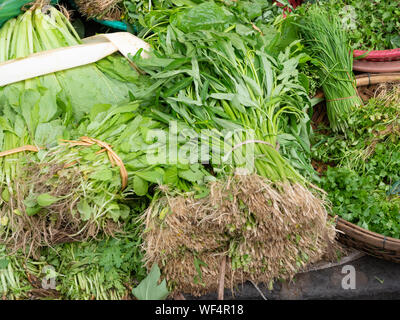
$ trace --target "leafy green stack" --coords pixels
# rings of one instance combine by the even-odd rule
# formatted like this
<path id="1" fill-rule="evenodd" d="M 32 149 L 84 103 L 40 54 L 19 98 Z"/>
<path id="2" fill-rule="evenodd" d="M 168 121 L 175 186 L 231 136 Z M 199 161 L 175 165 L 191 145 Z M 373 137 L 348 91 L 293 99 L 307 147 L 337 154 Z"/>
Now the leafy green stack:
<path id="1" fill-rule="evenodd" d="M 178 190 L 189 191 L 191 183 L 200 183 L 209 174 L 197 164 L 188 165 L 182 161 L 171 165 L 159 158 L 152 160 L 153 149 L 164 147 L 152 141 L 151 134 L 155 132 L 168 136 L 168 131 L 164 124 L 143 115 L 134 115 L 140 110 L 137 102 L 132 103 L 113 107 L 109 105 L 94 105 L 89 116 L 83 118 L 78 127 L 70 132 L 71 136 L 82 139 L 70 140 L 38 152 L 37 156 L 21 157 L 13 185 L 13 193 L 3 191 L 2 219 L 7 222 L 3 228 L 3 233 L 18 247 L 29 248 L 33 251 L 43 245 L 52 245 L 59 242 L 75 240 L 83 240 L 96 236 L 101 230 L 110 236 L 120 229 L 119 222 L 130 218 L 130 209 L 126 202 L 127 197 L 147 195 L 150 184 L 169 184 Z"/>
<path id="2" fill-rule="evenodd" d="M 13 84 L 0 88 L 0 149 L 3 151 L 0 158 L 0 179 L 2 230 L 2 239 L 12 240 L 17 247 L 36 248 L 45 242 L 49 244 L 66 239 L 73 235 L 85 238 L 81 233 L 85 230 L 87 235 L 95 235 L 104 225 L 99 223 L 90 230 L 82 229 L 82 222 L 87 226 L 87 221 L 91 220 L 90 212 L 84 202 L 77 202 L 82 216 L 72 215 L 77 209 L 73 204 L 68 210 L 66 203 L 77 200 L 73 193 L 74 187 L 82 186 L 82 173 L 72 168 L 63 176 L 58 176 L 58 172 L 66 163 L 48 163 L 44 159 L 48 154 L 46 150 L 53 148 L 57 145 L 60 138 L 69 139 L 72 127 L 92 110 L 92 106 L 101 103 L 115 104 L 129 100 L 129 94 L 138 87 L 133 83 L 139 76 L 122 57 L 112 56 L 97 63 L 36 78 Z M 60 47 L 79 44 L 80 40 L 75 31 L 66 18 L 57 10 L 50 6 L 35 5 L 16 19 L 8 21 L 0 31 L 1 41 L 0 56 L 1 62 L 23 57 L 33 53 Z M 117 215 L 127 216 L 130 209 L 123 205 L 113 205 L 112 199 L 106 199 L 111 206 L 97 212 L 99 218 L 107 214 L 115 220 Z M 23 151 L 36 152 L 40 150 L 38 161 L 26 159 Z M 122 111 L 119 118 L 121 127 L 132 118 Z M 136 109 L 136 105 L 129 105 L 124 108 L 131 112 Z M 108 122 L 108 126 L 102 130 L 110 129 L 116 122 Z M 111 105 L 101 105 L 103 112 Z M 94 165 L 92 170 L 102 170 Z M 89 130 L 81 135 L 90 134 Z M 114 185 L 114 190 L 120 188 Z M 102 177 L 107 180 L 108 175 Z"/>
<path id="3" fill-rule="evenodd" d="M 120 56 L 112 56 L 95 64 L 56 73 L 10 85 L 0 88 L 0 172 L 1 182 L 0 216 L 1 242 L 12 246 L 7 248 L 2 245 L 0 259 L 0 293 L 5 298 L 38 298 L 47 296 L 74 299 L 85 298 L 108 299 L 125 297 L 134 285 L 133 279 L 140 280 L 145 276 L 141 256 L 141 228 L 131 222 L 147 202 L 145 196 L 138 199 L 132 196 L 132 187 L 140 195 L 147 194 L 148 180 L 157 181 L 163 175 L 153 166 L 151 171 L 145 161 L 147 131 L 161 126 L 146 116 L 136 116 L 134 112 L 138 107 L 138 103 L 128 103 L 137 88 L 138 73 Z M 82 43 L 65 17 L 53 7 L 37 4 L 16 19 L 10 20 L 0 31 L 0 62 L 24 57 L 32 53 Z M 122 195 L 122 179 L 119 166 L 113 168 L 107 153 L 96 154 L 100 146 L 74 146 L 73 141 L 63 144 L 60 139 L 78 139 L 84 135 L 114 143 L 120 139 L 114 152 L 128 156 L 123 158 L 130 173 L 129 186 Z M 57 278 L 57 288 L 48 290 L 41 288 L 43 276 Z M 101 231 L 98 236 L 105 240 L 56 245 L 61 242 L 89 239 Z M 56 272 L 46 273 L 46 266 L 52 266 Z M 116 239 L 105 238 L 103 233 L 115 235 Z M 146 86 L 142 78 L 141 85 Z"/>
<path id="4" fill-rule="evenodd" d="M 111 57 L 101 61 L 96 65 L 89 65 L 13 84 L 0 88 L 1 112 L 3 116 L 0 139 L 0 146 L 2 150 L 8 150 L 32 144 L 41 147 L 53 144 L 57 139 L 63 135 L 64 127 L 75 120 L 79 120 L 95 103 L 120 103 L 129 99 L 129 91 L 135 89 L 133 84 L 122 83 L 137 78 L 137 73 L 131 69 L 126 61 L 119 57 Z M 79 44 L 80 41 L 75 31 L 68 21 L 61 13 L 51 6 L 38 7 L 34 6 L 16 19 L 9 20 L 0 31 L 0 62 L 27 56 L 33 53 L 60 47 Z M 2 163 L 1 182 L 10 188 L 9 192 L 12 193 L 11 186 L 15 177 L 17 161 L 19 154 L 1 158 Z"/>
<path id="5" fill-rule="evenodd" d="M 399 30 L 400 24 L 398 18 L 400 11 L 398 2 L 389 0 L 371 1 L 345 0 L 318 0 L 312 5 L 323 6 L 333 14 L 340 17 L 342 21 L 342 27 L 346 30 L 350 44 L 353 49 L 370 50 L 383 50 L 400 48 L 400 34 Z"/>
<path id="6" fill-rule="evenodd" d="M 216 280 L 223 258 L 230 257 L 225 280 L 232 285 L 247 279 L 269 282 L 278 277 L 288 278 L 308 262 L 320 259 L 335 231 L 328 226 L 326 213 L 322 201 L 305 187 L 307 181 L 278 153 L 277 138 L 282 125 L 288 117 L 295 123 L 304 117 L 303 108 L 310 104 L 305 89 L 299 82 L 297 67 L 304 55 L 296 53 L 296 43 L 274 57 L 269 54 L 270 39 L 252 27 L 243 23 L 232 13 L 212 2 L 205 2 L 170 17 L 171 24 L 157 31 L 157 38 L 151 38 L 157 50 L 150 59 L 143 60 L 136 56 L 134 62 L 158 83 L 159 107 L 153 108 L 153 114 L 161 120 L 181 119 L 200 136 L 206 132 L 218 141 L 231 141 L 227 150 L 222 143 L 210 153 L 209 164 L 220 180 L 210 185 L 209 195 L 201 198 L 195 194 L 177 194 L 173 190 L 151 204 L 144 218 L 147 231 L 143 234 L 148 266 L 156 262 L 163 265 L 163 272 L 173 289 L 197 294 L 217 288 Z"/>
<path id="7" fill-rule="evenodd" d="M 353 72 L 353 56 L 347 40 L 346 32 L 342 27 L 338 17 L 319 7 L 315 6 L 309 8 L 299 23 L 300 29 L 304 38 L 307 43 L 310 54 L 315 59 L 319 69 L 322 88 L 326 98 L 327 112 L 331 128 L 335 131 L 340 131 L 345 132 L 348 127 L 348 117 L 353 110 L 362 104 L 362 102 L 357 93 Z"/>
<path id="8" fill-rule="evenodd" d="M 320 163 L 328 164 L 327 170 L 322 173 L 322 181 L 320 186 L 328 192 L 329 199 L 332 203 L 332 211 L 339 215 L 346 220 L 356 224 L 363 228 L 391 237 L 400 238 L 400 222 L 399 218 L 400 206 L 400 198 L 396 186 L 400 180 L 399 168 L 400 164 L 400 110 L 399 106 L 400 96 L 400 89 L 398 85 L 386 85 L 380 86 L 372 99 L 362 108 L 357 109 L 350 117 L 351 128 L 347 132 L 346 136 L 342 134 L 326 134 L 325 128 L 321 128 L 325 134 L 317 132 L 313 149 L 314 158 Z"/>
<path id="9" fill-rule="evenodd" d="M 162 12 L 163 23 L 151 38 L 155 49 L 150 59 L 140 59 L 140 52 L 132 59 L 146 75 L 141 75 L 123 67 L 118 59 L 111 58 L 87 67 L 81 77 L 92 86 L 86 93 L 73 91 L 74 72 L 81 72 L 80 68 L 5 87 L 0 90 L 1 114 L 0 146 L 5 151 L 26 145 L 32 154 L 2 154 L 1 239 L 38 257 L 41 246 L 53 246 L 60 242 L 89 239 L 97 235 L 120 235 L 123 227 L 136 217 L 133 201 L 141 206 L 151 203 L 142 217 L 143 225 L 124 230 L 134 235 L 135 249 L 142 241 L 148 270 L 155 263 L 160 265 L 172 289 L 196 294 L 215 289 L 222 259 L 228 259 L 225 282 L 234 285 L 248 279 L 271 283 L 276 277 L 289 278 L 308 263 L 319 260 L 325 253 L 334 235 L 321 199 L 291 163 L 307 172 L 310 165 L 307 159 L 280 154 L 279 136 L 297 142 L 296 147 L 308 149 L 310 128 L 307 112 L 310 105 L 304 78 L 299 75 L 297 67 L 309 59 L 298 42 L 288 45 L 278 40 L 281 35 L 250 11 L 244 11 L 234 5 L 230 8 L 211 2 Z M 141 274 L 140 262 L 127 267 L 114 241 L 106 239 L 113 244 L 116 252 L 103 247 L 104 243 L 66 244 L 57 248 L 62 256 L 67 249 L 79 262 L 55 259 L 48 251 L 46 255 L 67 277 L 60 290 L 68 297 L 86 296 L 120 298 L 124 296 L 124 272 Z M 67 21 L 50 7 L 40 7 L 7 24 L 3 34 L 14 33 L 2 56 L 7 59 L 50 48 L 61 34 L 64 40 L 59 46 L 80 43 Z M 102 75 L 102 81 L 123 90 L 115 96 L 126 102 L 110 101 L 103 97 L 87 100 L 93 93 L 93 74 Z M 16 29 L 28 40 L 17 44 Z M 116 280 L 114 284 L 104 281 L 104 276 Z M 117 79 L 131 82 L 122 85 Z M 76 282 L 68 290 L 69 281 Z M 87 277 L 81 273 L 87 268 Z M 120 270 L 109 273 L 114 267 Z M 41 28 L 45 22 L 46 33 Z M 278 48 L 287 47 L 282 53 Z"/>

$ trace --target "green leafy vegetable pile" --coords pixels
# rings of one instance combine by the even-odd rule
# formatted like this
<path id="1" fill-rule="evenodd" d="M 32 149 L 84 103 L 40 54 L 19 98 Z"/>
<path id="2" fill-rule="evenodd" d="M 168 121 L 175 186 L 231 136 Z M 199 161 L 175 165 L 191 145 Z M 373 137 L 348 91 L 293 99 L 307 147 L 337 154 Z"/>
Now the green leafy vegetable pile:
<path id="1" fill-rule="evenodd" d="M 382 50 L 400 48 L 400 33 L 399 31 L 400 23 L 398 18 L 400 14 L 400 5 L 397 1 L 385 0 L 373 0 L 369 1 L 349 0 L 319 0 L 313 5 L 324 7 L 332 13 L 340 18 L 343 28 L 347 34 L 350 45 L 353 49 L 370 50 Z"/>
<path id="2" fill-rule="evenodd" d="M 351 116 L 349 120 L 350 127 L 347 131 L 346 136 L 342 134 L 316 134 L 313 149 L 313 157 L 321 163 L 330 164 L 323 174 L 320 186 L 328 192 L 328 197 L 332 204 L 332 214 L 337 215 L 368 230 L 396 238 L 400 238 L 400 199 L 398 194 L 393 192 L 395 184 L 400 180 L 399 168 L 400 164 L 400 110 L 398 104 L 398 98 L 399 92 L 397 87 L 389 98 L 381 98 L 371 99 L 367 105 L 355 111 Z"/>
<path id="3" fill-rule="evenodd" d="M 304 66 L 312 61 L 299 40 L 292 20 L 272 17 L 271 3 L 255 1 L 226 3 L 210 1 L 167 3 L 139 19 L 143 27 L 141 35 L 154 47 L 148 59 L 141 58 L 140 51 L 129 62 L 116 55 L 94 64 L 33 79 L 0 88 L 0 166 L 0 239 L 17 259 L 11 261 L 17 276 L 23 267 L 38 279 L 45 272 L 47 280 L 58 279 L 55 291 L 62 297 L 72 298 L 125 299 L 131 290 L 137 299 L 165 298 L 170 290 L 199 294 L 216 288 L 221 259 L 227 259 L 226 283 L 238 284 L 247 279 L 271 283 L 275 278 L 289 278 L 308 263 L 317 261 L 328 252 L 334 233 L 322 200 L 309 181 L 319 180 L 311 166 L 310 86 Z M 10 20 L 0 31 L 0 62 L 59 47 L 82 43 L 67 19 L 51 6 L 35 5 L 15 20 Z M 33 286 L 31 276 L 22 277 L 17 287 L 9 269 L 4 274 L 3 294 L 15 298 L 32 292 L 25 279 Z M 17 263 L 21 255 L 27 256 L 24 267 Z M 160 270 L 167 281 L 159 283 Z"/>
<path id="4" fill-rule="evenodd" d="M 175 12 L 187 8 L 193 7 L 207 1 L 201 0 L 153 0 L 149 1 L 135 0 L 115 0 L 106 2 L 97 0 L 75 0 L 80 12 L 90 18 L 94 18 L 110 20 L 120 20 L 126 22 L 131 30 L 136 30 L 142 35 L 152 30 L 150 26 L 158 26 L 166 16 L 166 12 Z M 275 18 L 283 13 L 283 9 L 275 4 L 273 0 L 258 0 L 242 1 L 238 2 L 230 0 L 217 0 L 216 2 L 228 7 L 235 12 L 236 15 L 252 20 L 257 24 L 261 23 L 266 24 L 272 22 Z M 207 17 L 208 23 L 216 24 L 224 22 L 220 20 L 221 16 L 210 13 Z M 197 20 L 197 23 L 202 23 L 202 16 L 192 17 L 192 21 Z"/>
<path id="5" fill-rule="evenodd" d="M 146 179 L 145 164 L 135 161 L 141 152 L 134 153 L 133 148 L 142 149 L 147 129 L 158 126 L 145 116 L 135 117 L 134 111 L 139 103 L 129 103 L 138 86 L 147 86 L 143 80 L 138 84 L 138 74 L 123 57 L 114 55 L 93 64 L 32 79 L 0 88 L 0 150 L 6 152 L 0 156 L 0 235 L 2 242 L 8 244 L 5 253 L 8 257 L 1 266 L 2 281 L 1 294 L 8 298 L 27 298 L 39 290 L 28 276 L 28 264 L 33 272 L 37 265 L 46 265 L 46 260 L 51 254 L 52 249 L 41 258 L 43 246 L 92 238 L 100 232 L 99 237 L 104 238 L 106 234 L 111 234 L 119 241 L 121 232 L 130 232 L 134 237 L 134 250 L 140 252 L 141 240 L 139 228 L 133 231 L 121 224 L 132 218 L 136 209 L 143 210 L 148 198 L 132 199 L 132 187 L 121 197 L 121 177 L 118 167 L 114 168 L 105 153 L 95 156 L 100 147 L 76 147 L 63 144 L 62 139 L 77 139 L 88 134 L 115 142 L 123 133 L 129 121 L 131 130 L 125 130 L 130 134 L 139 134 L 135 142 L 120 145 L 134 163 L 126 166 L 140 172 Z M 21 58 L 30 54 L 60 47 L 81 44 L 80 39 L 66 17 L 53 7 L 36 4 L 19 17 L 8 21 L 0 31 L 0 62 Z M 114 277 L 106 277 L 101 272 L 102 282 L 97 282 L 91 277 L 85 285 L 85 297 L 92 295 L 97 298 L 122 297 L 122 281 Z M 143 278 L 143 264 L 138 257 L 127 262 L 133 275 L 121 264 L 113 268 L 126 278 L 131 277 Z M 84 297 L 77 286 L 70 286 L 77 281 L 71 278 L 59 288 L 63 294 L 73 298 Z M 137 193 L 142 195 L 147 192 L 147 182 L 135 174 L 130 180 Z M 82 242 L 71 246 L 78 251 L 89 245 L 94 249 L 101 244 Z M 107 290 L 114 286 L 110 281 L 115 278 L 120 285 L 114 296 Z M 148 180 L 157 181 L 160 174 L 153 169 Z M 80 160 L 81 171 L 71 166 Z M 104 119 L 95 118 L 101 112 Z M 54 155 L 55 150 L 59 152 L 60 159 Z M 114 118 L 111 110 L 117 110 Z M 42 277 L 40 269 L 36 277 Z M 100 260 L 96 265 L 103 267 Z M 88 127 L 92 118 L 92 127 Z"/>
<path id="6" fill-rule="evenodd" d="M 104 225 L 98 221 L 95 229 L 83 230 L 80 221 L 97 220 L 106 214 L 114 220 L 129 213 L 129 209 L 123 205 L 104 208 L 104 201 L 112 206 L 112 197 L 102 198 L 103 203 L 97 198 L 97 208 L 103 208 L 97 211 L 95 217 L 91 216 L 91 209 L 87 202 L 77 200 L 76 205 L 69 206 L 68 215 L 63 215 L 66 204 L 66 196 L 70 201 L 76 197 L 69 191 L 75 186 L 87 187 L 91 190 L 92 184 L 82 185 L 82 178 L 73 168 L 63 176 L 56 173 L 65 163 L 59 164 L 46 158 L 46 151 L 59 144 L 58 139 L 80 138 L 71 135 L 72 127 L 90 111 L 92 106 L 101 103 L 114 104 L 129 100 L 129 92 L 137 87 L 133 82 L 139 76 L 124 58 L 113 56 L 94 64 L 80 67 L 13 84 L 0 88 L 1 107 L 0 112 L 0 146 L 2 150 L 13 150 L 20 147 L 29 146 L 26 150 L 35 151 L 41 150 L 38 155 L 39 162 L 45 162 L 47 167 L 40 163 L 33 164 L 23 160 L 24 154 L 19 152 L 1 157 L 0 187 L 2 198 L 2 239 L 13 239 L 14 244 L 19 244 L 32 249 L 43 244 L 43 234 L 52 234 L 47 243 L 70 234 L 85 232 L 94 236 Z M 50 6 L 30 9 L 16 19 L 9 20 L 1 29 L 3 45 L 0 50 L 1 61 L 25 57 L 33 53 L 69 45 L 75 45 L 81 42 L 72 26 L 61 12 Z M 108 172 L 103 174 L 101 166 L 93 168 L 101 181 L 110 180 L 112 185 L 112 175 Z M 92 118 L 101 111 L 105 111 L 111 106 L 104 104 L 92 110 Z M 38 216 L 42 216 L 42 224 L 34 222 L 35 227 L 25 228 Z M 123 123 L 131 119 L 124 115 L 122 106 L 120 117 L 125 117 L 119 124 L 119 129 L 123 129 Z M 97 130 L 97 136 L 101 133 L 100 123 L 92 124 L 93 132 Z M 68 226 L 69 230 L 68 234 L 59 233 L 61 225 Z M 111 129 L 117 120 L 107 122 L 108 127 L 102 130 Z M 131 113 L 135 107 L 129 105 L 124 107 Z M 56 218 L 50 219 L 50 226 L 46 219 L 55 214 Z M 76 221 L 75 211 L 82 216 Z M 97 185 L 96 195 L 102 186 Z M 83 135 L 93 133 L 88 130 Z M 79 160 L 79 156 L 70 161 Z M 43 173 L 43 178 L 38 178 Z"/>
<path id="7" fill-rule="evenodd" d="M 226 281 L 240 282 L 243 278 L 269 282 L 278 277 L 287 277 L 290 272 L 317 258 L 326 249 L 320 237 L 324 234 L 329 240 L 331 236 L 321 200 L 305 188 L 307 180 L 292 166 L 292 162 L 307 173 L 311 153 L 302 157 L 286 148 L 291 141 L 297 150 L 308 149 L 310 126 L 307 112 L 310 107 L 310 100 L 297 67 L 309 59 L 298 42 L 290 43 L 285 50 L 276 52 L 276 45 L 280 45 L 280 32 L 268 33 L 269 26 L 253 27 L 251 19 L 238 15 L 214 2 L 205 2 L 195 6 L 175 11 L 165 11 L 167 24 L 156 27 L 150 41 L 155 49 L 149 59 L 141 59 L 139 52 L 132 60 L 159 85 L 155 88 L 158 103 L 152 110 L 155 117 L 167 123 L 174 119 L 178 119 L 193 130 L 193 137 L 207 131 L 214 142 L 231 131 L 233 148 L 227 152 L 221 142 L 211 145 L 220 156 L 211 155 L 209 163 L 218 181 L 211 185 L 209 195 L 201 197 L 191 194 L 182 194 L 169 190 L 153 201 L 144 217 L 147 231 L 144 235 L 146 250 L 146 263 L 163 265 L 163 273 L 176 290 L 198 294 L 215 287 L 215 277 L 221 261 L 214 256 L 225 256 L 227 251 L 231 260 L 230 270 L 241 270 L 241 279 L 227 272 Z M 287 228 L 262 217 L 273 213 L 263 203 L 278 208 L 274 215 L 281 216 Z M 273 250 L 266 239 L 273 232 L 277 258 L 263 257 L 263 253 Z M 296 225 L 282 217 L 288 217 L 285 212 L 289 213 L 293 221 L 304 221 L 303 229 L 296 231 Z M 282 249 L 296 246 L 296 239 L 301 239 L 303 244 L 301 251 Z M 284 157 L 279 151 L 278 136 L 285 147 Z M 310 250 L 311 237 L 318 242 L 314 251 Z M 225 219 L 228 223 L 221 223 L 221 211 L 230 216 Z M 237 176 L 240 168 L 253 175 Z M 254 155 L 254 166 L 249 165 L 249 155 Z M 284 261 L 286 267 L 280 268 L 277 261 Z M 226 161 L 225 155 L 232 155 L 231 163 Z M 314 231 L 307 234 L 303 233 L 305 229 Z M 263 270 L 269 270 L 268 275 L 263 275 Z M 184 216 L 193 211 L 192 216 Z"/>

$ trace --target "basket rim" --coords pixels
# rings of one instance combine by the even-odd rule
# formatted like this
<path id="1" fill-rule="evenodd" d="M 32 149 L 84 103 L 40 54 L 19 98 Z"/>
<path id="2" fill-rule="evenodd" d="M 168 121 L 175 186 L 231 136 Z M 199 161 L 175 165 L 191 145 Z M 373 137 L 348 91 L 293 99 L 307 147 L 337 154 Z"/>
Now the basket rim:
<path id="1" fill-rule="evenodd" d="M 361 60 L 374 61 L 396 61 L 400 60 L 400 48 L 394 48 L 396 49 L 375 50 L 353 50 L 353 57 L 357 58 L 365 54 L 366 54 L 366 56 L 362 58 L 359 59 Z"/>
<path id="2" fill-rule="evenodd" d="M 346 220 L 342 218 L 338 217 L 334 220 L 336 220 L 336 229 L 348 235 L 350 233 L 353 238 L 358 241 L 369 244 L 375 247 L 382 249 L 389 250 L 400 251 L 400 239 L 398 239 L 387 236 L 368 230 Z"/>

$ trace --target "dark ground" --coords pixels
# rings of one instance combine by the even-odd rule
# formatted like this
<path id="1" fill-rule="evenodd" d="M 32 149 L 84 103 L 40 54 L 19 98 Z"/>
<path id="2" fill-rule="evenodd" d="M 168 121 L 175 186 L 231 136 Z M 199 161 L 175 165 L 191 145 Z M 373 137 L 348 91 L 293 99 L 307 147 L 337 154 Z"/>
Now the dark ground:
<path id="1" fill-rule="evenodd" d="M 344 299 L 348 300 L 365 299 L 381 300 L 386 299 L 400 299 L 400 265 L 366 255 L 358 259 L 342 265 L 322 270 L 299 274 L 292 283 L 277 283 L 272 291 L 268 290 L 267 286 L 262 285 L 258 285 L 258 287 L 267 300 L 333 300 Z M 250 300 L 260 300 L 264 299 L 256 288 L 252 283 L 247 283 L 238 288 L 233 298 L 231 290 L 225 290 L 225 300 L 237 299 Z M 342 281 L 346 282 L 346 272 L 342 272 L 342 268 L 348 264 L 354 267 L 356 276 L 355 289 L 342 289 Z M 200 300 L 217 299 L 217 293 L 203 296 L 199 298 L 189 296 L 185 296 L 186 299 L 196 299 Z"/>

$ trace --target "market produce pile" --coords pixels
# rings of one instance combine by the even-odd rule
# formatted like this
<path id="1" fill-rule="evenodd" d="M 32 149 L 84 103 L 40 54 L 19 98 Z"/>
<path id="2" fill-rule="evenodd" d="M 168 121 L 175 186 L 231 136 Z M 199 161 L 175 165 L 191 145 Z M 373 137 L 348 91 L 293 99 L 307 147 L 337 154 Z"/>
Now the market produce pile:
<path id="1" fill-rule="evenodd" d="M 323 175 L 321 187 L 328 192 L 329 199 L 332 203 L 332 211 L 343 218 L 364 228 L 391 237 L 400 238 L 400 222 L 398 217 L 400 210 L 400 199 L 397 187 L 400 180 L 400 120 L 400 110 L 399 106 L 400 92 L 399 85 L 382 85 L 377 89 L 376 96 L 369 100 L 368 104 L 354 112 L 350 118 L 351 128 L 347 130 L 346 135 L 327 132 L 322 123 L 316 131 L 315 140 L 313 147 L 313 158 L 321 164 L 329 164 Z"/>
<path id="2" fill-rule="evenodd" d="M 364 107 L 357 93 L 352 68 L 352 55 L 347 39 L 335 17 L 323 8 L 311 9 L 305 24 L 302 15 L 290 14 L 284 19 L 283 8 L 267 1 L 251 0 L 236 2 L 208 1 L 150 2 L 151 6 L 137 1 L 74 1 L 90 17 L 126 18 L 132 23 L 137 20 L 141 26 L 138 35 L 153 47 L 145 57 L 140 49 L 127 58 L 114 54 L 95 63 L 0 87 L 0 292 L 5 299 L 43 298 L 70 299 L 163 299 L 179 292 L 197 295 L 217 290 L 221 284 L 233 290 L 246 280 L 267 283 L 271 288 L 277 279 L 291 279 L 298 272 L 323 259 L 335 259 L 338 249 L 331 212 L 380 231 L 379 227 L 356 217 L 351 203 L 340 208 L 342 189 L 333 190 L 340 180 L 355 175 L 362 177 L 365 167 L 371 165 L 384 182 L 376 197 L 387 211 L 394 214 L 398 206 L 396 190 L 398 157 L 397 94 L 395 89 Z M 42 0 L 29 5 L 21 15 L 6 22 L 0 30 L 0 64 L 44 51 L 83 43 L 64 13 Z M 329 126 L 314 133 L 311 126 L 313 95 L 318 84 L 326 95 Z M 340 155 L 341 161 L 324 173 L 315 171 L 312 159 L 331 164 L 348 140 L 362 161 L 356 165 L 353 151 Z M 385 171 L 379 153 L 391 152 L 393 169 Z M 373 111 L 380 107 L 385 121 L 383 125 Z M 364 138 L 370 138 L 372 147 L 356 144 Z M 393 224 L 388 234 L 394 236 L 398 226 Z M 375 176 L 369 183 L 373 189 L 379 180 Z M 377 143 L 375 136 L 378 131 L 385 133 Z M 324 138 L 330 140 L 326 151 Z"/>
<path id="3" fill-rule="evenodd" d="M 400 48 L 400 34 L 399 30 L 400 24 L 398 17 L 400 14 L 400 3 L 396 1 L 386 0 L 373 0 L 369 1 L 349 0 L 305 0 L 304 3 L 311 5 L 325 8 L 340 19 L 343 29 L 348 35 L 351 48 L 362 50 L 383 50 Z"/>
<path id="4" fill-rule="evenodd" d="M 146 21 L 152 20 L 152 26 L 158 25 L 159 19 L 165 18 L 165 12 L 172 11 L 180 7 L 195 6 L 203 1 L 181 0 L 176 1 L 172 0 L 152 0 L 147 2 L 139 0 L 110 0 L 106 1 L 96 0 L 76 0 L 74 1 L 80 13 L 90 18 L 94 18 L 108 20 L 120 20 L 125 22 L 130 25 L 133 25 L 141 31 L 140 29 L 149 27 Z M 257 20 L 261 20 L 265 22 L 272 22 L 278 15 L 282 14 L 284 10 L 281 6 L 272 6 L 273 0 L 261 1 L 250 1 L 252 6 L 247 6 L 250 2 L 246 1 L 237 4 L 237 9 L 251 14 Z M 233 4 L 233 1 L 229 1 L 225 4 Z M 258 13 L 262 10 L 261 14 Z"/>

